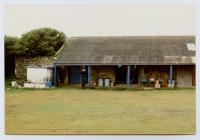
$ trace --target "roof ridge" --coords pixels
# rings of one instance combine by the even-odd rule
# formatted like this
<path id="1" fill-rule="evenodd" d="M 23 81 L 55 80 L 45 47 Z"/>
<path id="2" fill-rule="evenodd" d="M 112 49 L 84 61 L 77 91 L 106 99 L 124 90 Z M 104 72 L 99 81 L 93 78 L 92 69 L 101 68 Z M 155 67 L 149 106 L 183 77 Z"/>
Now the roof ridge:
<path id="1" fill-rule="evenodd" d="M 144 35 L 140 36 L 136 35 L 137 36 L 75 36 L 69 37 L 69 39 L 74 38 L 106 38 L 104 37 L 109 38 L 118 38 L 123 37 L 121 38 L 126 37 L 195 37 L 195 35 L 146 35 L 142 36 Z"/>

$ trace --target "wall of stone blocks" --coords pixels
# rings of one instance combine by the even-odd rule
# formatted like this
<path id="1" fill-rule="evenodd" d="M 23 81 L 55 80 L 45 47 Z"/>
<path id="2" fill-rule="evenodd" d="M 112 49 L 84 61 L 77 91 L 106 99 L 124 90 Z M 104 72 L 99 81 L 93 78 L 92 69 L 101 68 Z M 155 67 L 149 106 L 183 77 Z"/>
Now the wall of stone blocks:
<path id="1" fill-rule="evenodd" d="M 91 74 L 92 78 L 91 76 L 92 79 L 90 79 L 94 82 L 97 82 L 99 78 L 108 78 L 112 81 L 111 82 L 115 83 L 115 70 L 114 66 L 91 66 Z"/>
<path id="2" fill-rule="evenodd" d="M 186 66 L 181 66 L 177 67 L 177 87 L 183 87 L 187 88 L 188 87 L 192 87 L 192 75 L 194 67 Z"/>
<path id="3" fill-rule="evenodd" d="M 27 69 L 28 66 L 53 66 L 53 64 L 55 60 L 53 57 L 35 57 L 33 58 L 16 58 L 15 61 L 15 74 L 17 78 L 21 78 L 26 79 Z"/>

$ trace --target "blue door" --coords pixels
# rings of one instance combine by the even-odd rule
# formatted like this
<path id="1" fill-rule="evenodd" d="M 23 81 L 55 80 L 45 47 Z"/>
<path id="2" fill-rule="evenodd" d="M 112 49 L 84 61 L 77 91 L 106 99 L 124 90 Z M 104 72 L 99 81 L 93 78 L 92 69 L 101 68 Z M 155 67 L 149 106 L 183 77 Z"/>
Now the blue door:
<path id="1" fill-rule="evenodd" d="M 70 66 L 69 69 L 68 74 L 69 80 L 69 84 L 80 84 L 80 77 L 81 79 L 80 74 L 80 66 Z"/>

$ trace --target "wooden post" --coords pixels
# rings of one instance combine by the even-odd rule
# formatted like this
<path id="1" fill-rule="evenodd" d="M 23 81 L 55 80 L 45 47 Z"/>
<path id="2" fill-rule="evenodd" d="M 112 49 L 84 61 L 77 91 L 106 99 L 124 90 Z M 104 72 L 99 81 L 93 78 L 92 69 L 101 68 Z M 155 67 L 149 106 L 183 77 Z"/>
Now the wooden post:
<path id="1" fill-rule="evenodd" d="M 172 78 L 173 68 L 171 64 L 170 67 L 170 78 L 169 76 L 170 82 L 170 86 L 172 83 Z"/>
<path id="2" fill-rule="evenodd" d="M 127 65 L 127 71 L 126 84 L 129 85 L 130 83 L 130 65 Z"/>
<path id="3" fill-rule="evenodd" d="M 88 78 L 87 76 L 88 80 L 88 86 L 90 86 L 90 82 L 91 78 L 90 80 L 91 74 L 91 67 L 92 66 L 88 65 Z"/>
<path id="4" fill-rule="evenodd" d="M 54 75 L 53 73 L 54 86 L 56 86 L 56 72 L 57 74 L 56 69 L 56 64 L 54 62 Z"/>

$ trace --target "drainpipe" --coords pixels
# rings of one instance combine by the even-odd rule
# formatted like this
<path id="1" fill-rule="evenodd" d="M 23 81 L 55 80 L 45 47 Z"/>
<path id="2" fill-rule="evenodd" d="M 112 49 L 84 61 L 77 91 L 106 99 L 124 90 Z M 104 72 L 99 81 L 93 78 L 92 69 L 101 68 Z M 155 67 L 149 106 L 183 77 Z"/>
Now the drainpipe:
<path id="1" fill-rule="evenodd" d="M 126 83 L 128 87 L 130 84 L 130 65 L 127 65 L 127 72 Z"/>

